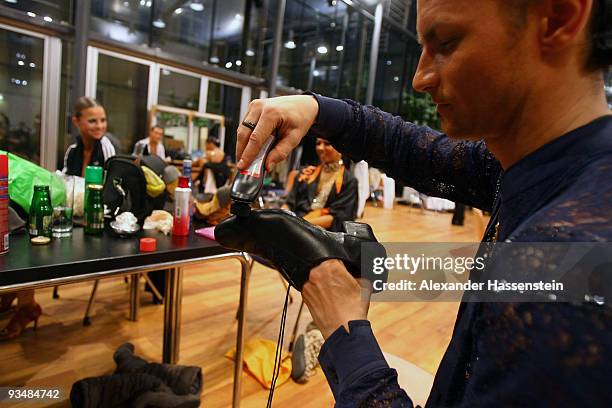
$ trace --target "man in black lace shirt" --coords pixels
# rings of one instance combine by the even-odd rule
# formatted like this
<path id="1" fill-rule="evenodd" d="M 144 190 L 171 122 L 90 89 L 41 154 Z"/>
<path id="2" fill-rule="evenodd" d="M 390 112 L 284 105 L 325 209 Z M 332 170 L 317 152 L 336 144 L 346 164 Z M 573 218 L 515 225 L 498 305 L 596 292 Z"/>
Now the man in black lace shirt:
<path id="1" fill-rule="evenodd" d="M 424 192 L 493 212 L 484 240 L 527 242 L 612 242 L 612 119 L 604 95 L 603 72 L 612 60 L 609 44 L 611 21 L 600 21 L 605 0 L 418 0 L 418 33 L 424 49 L 413 83 L 417 91 L 430 93 L 436 103 L 446 135 L 410 123 L 374 108 L 312 94 L 252 102 L 245 120 L 258 124 L 252 133 L 246 126 L 239 127 L 237 148 L 238 168 L 244 168 L 252 161 L 265 139 L 276 130 L 282 139 L 268 157 L 268 166 L 285 158 L 307 132 L 328 139 L 340 151 L 356 161 L 364 159 L 401 182 Z M 612 359 L 612 314 L 609 307 L 588 303 L 464 303 L 460 307 L 452 338 L 436 376 L 427 404 L 434 407 L 529 406 L 612 406 L 608 365 Z M 359 283 L 349 275 L 341 262 L 330 260 L 312 270 L 302 294 L 326 340 L 319 357 L 338 406 L 413 406 L 410 397 L 398 386 L 395 371 L 387 365 L 366 319 L 369 302 L 362 300 Z"/>

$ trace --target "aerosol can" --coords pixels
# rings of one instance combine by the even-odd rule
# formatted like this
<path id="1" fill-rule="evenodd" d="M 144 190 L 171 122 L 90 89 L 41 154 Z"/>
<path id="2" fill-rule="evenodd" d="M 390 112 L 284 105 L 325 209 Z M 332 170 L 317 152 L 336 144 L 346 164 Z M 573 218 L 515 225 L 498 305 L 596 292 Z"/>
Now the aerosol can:
<path id="1" fill-rule="evenodd" d="M 267 140 L 258 154 L 248 169 L 241 171 L 236 177 L 231 187 L 230 194 L 232 202 L 231 209 L 231 213 L 239 217 L 244 217 L 248 216 L 251 210 L 251 204 L 256 200 L 260 193 L 262 188 L 265 174 L 265 164 L 267 157 L 277 140 L 277 136 L 270 136 Z"/>
<path id="2" fill-rule="evenodd" d="M 185 236 L 189 235 L 190 227 L 190 207 L 191 189 L 189 188 L 188 179 L 185 177 L 179 177 L 178 187 L 175 189 L 174 196 L 175 201 L 172 234 L 176 236 Z"/>

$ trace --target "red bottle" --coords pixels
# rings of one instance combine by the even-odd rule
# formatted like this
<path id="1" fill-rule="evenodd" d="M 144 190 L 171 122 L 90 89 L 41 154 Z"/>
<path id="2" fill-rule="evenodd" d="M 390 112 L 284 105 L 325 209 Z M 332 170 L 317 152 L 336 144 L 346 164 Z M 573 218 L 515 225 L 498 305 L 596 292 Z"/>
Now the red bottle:
<path id="1" fill-rule="evenodd" d="M 179 177 L 179 181 L 178 186 L 175 190 L 174 195 L 175 202 L 172 235 L 185 236 L 189 235 L 190 227 L 190 205 L 191 191 L 187 177 Z"/>

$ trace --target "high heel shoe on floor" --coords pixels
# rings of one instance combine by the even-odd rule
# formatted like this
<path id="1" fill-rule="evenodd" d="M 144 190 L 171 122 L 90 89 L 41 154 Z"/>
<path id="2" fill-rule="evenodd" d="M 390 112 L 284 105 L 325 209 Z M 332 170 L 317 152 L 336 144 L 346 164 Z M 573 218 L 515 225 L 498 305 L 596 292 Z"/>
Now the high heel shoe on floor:
<path id="1" fill-rule="evenodd" d="M 24 329 L 28 326 L 30 322 L 34 322 L 34 330 L 36 330 L 38 320 L 42 312 L 40 305 L 36 304 L 20 306 L 5 328 L 0 331 L 0 341 L 13 339 L 19 337 Z"/>
<path id="2" fill-rule="evenodd" d="M 0 313 L 4 313 L 12 309 L 12 304 L 17 295 L 16 293 L 10 293 L 0 296 Z"/>

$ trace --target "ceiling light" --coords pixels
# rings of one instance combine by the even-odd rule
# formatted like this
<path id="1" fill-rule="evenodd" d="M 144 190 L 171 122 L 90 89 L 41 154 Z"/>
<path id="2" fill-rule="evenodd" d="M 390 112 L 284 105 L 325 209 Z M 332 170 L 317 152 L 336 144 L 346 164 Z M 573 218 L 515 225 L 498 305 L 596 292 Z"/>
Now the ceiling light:
<path id="1" fill-rule="evenodd" d="M 13 4 L 15 4 L 19 1 L 15 0 L 5 0 L 5 2 Z"/>
<path id="2" fill-rule="evenodd" d="M 317 77 L 321 74 L 320 73 L 318 70 L 314 70 L 313 72 L 313 76 L 316 77 Z"/>
<path id="3" fill-rule="evenodd" d="M 288 40 L 284 45 L 285 48 L 290 49 L 295 49 L 296 47 L 296 45 L 294 41 L 292 40 Z"/>
<path id="4" fill-rule="evenodd" d="M 36 66 L 36 64 L 32 62 L 30 64 L 29 62 L 29 67 L 31 68 L 35 68 Z"/>
<path id="5" fill-rule="evenodd" d="M 201 2 L 200 0 L 193 0 L 190 5 L 190 8 L 194 11 L 199 12 L 204 10 L 204 6 Z"/>
<path id="6" fill-rule="evenodd" d="M 399 82 L 400 78 L 397 76 L 396 76 L 392 79 L 396 82 Z"/>
<path id="7" fill-rule="evenodd" d="M 146 6 L 146 0 L 140 0 L 139 4 L 141 5 L 139 6 Z"/>
<path id="8" fill-rule="evenodd" d="M 162 75 L 167 76 L 169 76 L 171 74 L 170 70 L 166 69 L 162 69 L 162 71 L 161 69 Z"/>
<path id="9" fill-rule="evenodd" d="M 182 8 L 178 8 L 173 12 L 178 15 L 182 13 L 183 11 L 183 9 Z"/>
<path id="10" fill-rule="evenodd" d="M 28 84 L 27 80 L 23 80 L 22 83 L 23 86 L 27 86 Z"/>
<path id="11" fill-rule="evenodd" d="M 240 67 L 242 65 L 242 61 L 240 60 L 236 60 L 235 63 L 235 65 Z"/>
<path id="12" fill-rule="evenodd" d="M 146 7 L 151 8 L 152 6 L 152 1 L 146 1 Z"/>
<path id="13" fill-rule="evenodd" d="M 153 22 L 152 24 L 154 27 L 162 29 L 166 27 L 166 25 L 164 21 L 160 18 L 159 18 L 154 21 Z"/>
<path id="14" fill-rule="evenodd" d="M 214 64 L 218 64 L 220 61 L 220 60 L 217 56 L 213 56 L 210 58 L 210 62 Z"/>
<path id="15" fill-rule="evenodd" d="M 47 22 L 51 22 L 54 20 L 50 17 L 48 16 L 44 16 L 46 17 L 43 17 L 43 20 Z"/>
<path id="16" fill-rule="evenodd" d="M 228 62 L 225 64 L 225 68 L 229 68 L 228 69 L 232 67 L 233 66 L 232 62 Z"/>
<path id="17" fill-rule="evenodd" d="M 251 49 L 247 49 L 245 52 L 246 55 L 250 57 L 256 56 L 255 55 L 255 51 Z"/>
<path id="18" fill-rule="evenodd" d="M 392 61 L 391 60 L 387 60 L 386 63 L 387 67 L 388 66 L 392 65 Z"/>
<path id="19" fill-rule="evenodd" d="M 321 54 L 326 54 L 328 51 L 327 47 L 323 46 L 319 46 L 317 49 L 317 52 Z"/>
<path id="20" fill-rule="evenodd" d="M 336 51 L 340 52 L 344 50 L 344 49 L 343 45 L 339 45 L 337 46 L 336 47 Z"/>
<path id="21" fill-rule="evenodd" d="M 0 94 L 0 101 L 4 101 L 4 95 L 2 94 Z"/>
<path id="22" fill-rule="evenodd" d="M 23 66 L 25 65 L 24 61 L 20 60 L 19 59 L 18 64 L 19 66 Z"/>
<path id="23" fill-rule="evenodd" d="M 26 13 L 29 17 L 34 18 L 37 16 L 34 12 L 29 11 Z"/>

